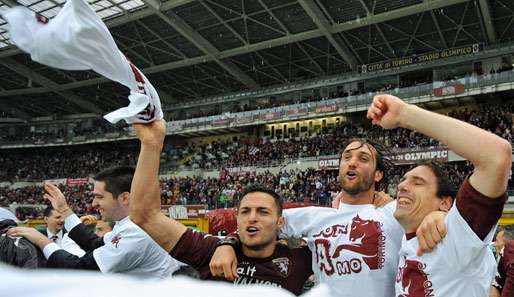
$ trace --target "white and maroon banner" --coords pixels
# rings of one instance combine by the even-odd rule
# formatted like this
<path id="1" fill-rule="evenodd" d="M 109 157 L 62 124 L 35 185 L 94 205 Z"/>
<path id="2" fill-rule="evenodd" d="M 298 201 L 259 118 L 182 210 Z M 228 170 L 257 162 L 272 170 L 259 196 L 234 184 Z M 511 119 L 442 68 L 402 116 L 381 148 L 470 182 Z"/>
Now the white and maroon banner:
<path id="1" fill-rule="evenodd" d="M 47 179 L 49 180 L 44 180 L 44 183 L 49 183 L 55 185 L 65 185 L 67 180 L 68 179 Z"/>
<path id="2" fill-rule="evenodd" d="M 84 177 L 86 178 L 70 178 L 66 179 L 66 185 L 69 186 L 77 186 L 84 185 L 89 183 L 89 177 Z"/>
<path id="3" fill-rule="evenodd" d="M 207 205 L 203 204 L 200 204 L 196 205 L 186 205 L 187 213 L 187 217 L 190 218 L 203 218 L 206 216 L 207 210 Z"/>
<path id="4" fill-rule="evenodd" d="M 440 97 L 450 95 L 454 95 L 463 93 L 465 90 L 465 86 L 461 84 L 457 84 L 457 85 L 450 86 L 438 88 L 433 89 L 433 92 L 434 96 Z"/>
<path id="5" fill-rule="evenodd" d="M 257 169 L 256 167 L 252 167 L 248 166 L 250 167 L 235 167 L 225 168 L 225 170 L 229 173 L 227 174 L 233 176 L 236 175 L 243 175 L 247 173 L 255 173 Z"/>

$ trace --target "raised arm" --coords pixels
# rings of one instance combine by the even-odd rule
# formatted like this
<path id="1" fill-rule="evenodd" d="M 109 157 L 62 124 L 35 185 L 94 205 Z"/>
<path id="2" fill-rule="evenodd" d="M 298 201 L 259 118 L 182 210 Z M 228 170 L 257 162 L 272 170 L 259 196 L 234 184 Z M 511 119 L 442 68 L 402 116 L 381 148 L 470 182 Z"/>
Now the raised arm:
<path id="1" fill-rule="evenodd" d="M 57 186 L 49 183 L 45 183 L 44 186 L 45 191 L 44 198 L 51 202 L 53 208 L 63 215 L 66 230 L 68 230 L 68 236 L 79 245 L 79 247 L 85 251 L 91 251 L 99 247 L 104 245 L 103 238 L 97 236 L 93 233 L 88 231 L 86 227 L 82 222 L 82 220 L 75 215 L 67 203 L 64 195 Z"/>
<path id="2" fill-rule="evenodd" d="M 459 120 L 425 110 L 407 103 L 396 97 L 389 95 L 378 95 L 374 97 L 373 102 L 368 111 L 367 116 L 374 123 L 388 129 L 399 127 L 410 129 L 438 140 L 446 145 L 457 154 L 471 161 L 475 169 L 469 180 L 470 184 L 480 193 L 492 199 L 501 197 L 505 193 L 512 160 L 512 148 L 509 142 L 489 132 Z"/>
<path id="3" fill-rule="evenodd" d="M 130 216 L 131 220 L 142 228 L 147 233 L 163 248 L 170 253 L 181 237 L 187 230 L 185 226 L 165 216 L 160 209 L 160 193 L 159 174 L 160 156 L 163 146 L 166 128 L 166 124 L 162 119 L 148 124 L 134 124 L 133 126 L 141 143 L 141 148 L 134 177 L 131 185 L 130 202 Z"/>

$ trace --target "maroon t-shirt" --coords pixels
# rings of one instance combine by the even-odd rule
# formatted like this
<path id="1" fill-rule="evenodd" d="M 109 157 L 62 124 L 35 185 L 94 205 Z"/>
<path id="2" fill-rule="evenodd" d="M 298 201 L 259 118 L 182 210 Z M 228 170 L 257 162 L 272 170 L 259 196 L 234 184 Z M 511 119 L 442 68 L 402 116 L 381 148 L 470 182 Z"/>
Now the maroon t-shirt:
<path id="1" fill-rule="evenodd" d="M 495 278 L 495 282 L 493 286 L 497 288 L 501 292 L 501 296 L 514 296 L 514 240 L 506 241 L 504 248 L 503 253 L 499 260 L 497 273 Z"/>
<path id="2" fill-rule="evenodd" d="M 267 258 L 253 258 L 247 257 L 242 253 L 241 249 L 236 250 L 236 254 L 238 262 L 237 270 L 239 277 L 233 283 L 237 285 L 241 285 L 260 284 L 284 288 L 297 295 L 301 295 L 304 284 L 312 273 L 311 262 L 312 259 L 310 250 L 305 246 L 300 248 L 292 249 L 280 244 L 277 244 L 273 255 Z M 210 280 L 214 279 L 219 280 L 225 280 L 211 275 L 209 267 L 209 263 L 215 251 L 218 238 L 188 229 L 182 236 L 170 254 L 173 258 L 190 265 L 199 271 L 200 278 Z"/>

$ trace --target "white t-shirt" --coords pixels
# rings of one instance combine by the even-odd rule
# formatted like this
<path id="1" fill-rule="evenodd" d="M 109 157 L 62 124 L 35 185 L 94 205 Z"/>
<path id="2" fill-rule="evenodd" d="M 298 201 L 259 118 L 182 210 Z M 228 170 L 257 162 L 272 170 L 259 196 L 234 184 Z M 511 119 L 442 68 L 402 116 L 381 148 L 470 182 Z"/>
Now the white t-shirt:
<path id="1" fill-rule="evenodd" d="M 169 256 L 167 252 L 162 248 L 145 232 L 138 226 L 131 221 L 128 216 L 116 223 L 112 231 L 103 236 L 105 245 L 93 251 L 93 255 L 96 262 L 102 272 L 116 272 L 129 274 L 149 278 L 166 278 L 171 276 L 173 272 L 179 268 L 178 262 Z"/>
<path id="2" fill-rule="evenodd" d="M 492 229 L 483 241 L 478 237 L 461 215 L 458 209 L 454 204 L 445 219 L 447 234 L 431 253 L 427 253 L 420 257 L 415 256 L 419 243 L 416 237 L 409 240 L 403 237 L 396 282 L 396 297 L 417 296 L 449 297 L 453 296 L 480 297 L 489 296 L 489 292 L 495 271 L 496 263 L 493 255 L 488 248 L 488 244 L 493 237 L 496 228 Z"/>
<path id="3" fill-rule="evenodd" d="M 294 237 L 305 236 L 313 257 L 313 269 L 319 281 L 328 285 L 333 296 L 386 297 L 394 296 L 394 282 L 398 265 L 398 252 L 403 234 L 403 229 L 392 215 L 397 204 L 393 202 L 382 208 L 376 208 L 372 205 L 357 205 L 341 204 L 339 210 L 331 208 L 313 207 L 290 209 L 284 211 L 285 223 L 282 233 L 286 237 Z"/>

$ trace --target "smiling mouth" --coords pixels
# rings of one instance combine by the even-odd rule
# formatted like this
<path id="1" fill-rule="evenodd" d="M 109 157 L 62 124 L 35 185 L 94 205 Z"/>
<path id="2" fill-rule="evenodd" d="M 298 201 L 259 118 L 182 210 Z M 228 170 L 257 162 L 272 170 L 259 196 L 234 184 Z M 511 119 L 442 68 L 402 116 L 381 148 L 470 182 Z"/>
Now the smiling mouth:
<path id="1" fill-rule="evenodd" d="M 410 206 L 413 202 L 410 198 L 402 196 L 397 198 L 397 205 L 404 207 Z"/>

